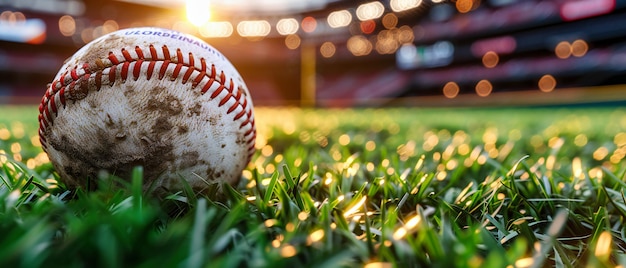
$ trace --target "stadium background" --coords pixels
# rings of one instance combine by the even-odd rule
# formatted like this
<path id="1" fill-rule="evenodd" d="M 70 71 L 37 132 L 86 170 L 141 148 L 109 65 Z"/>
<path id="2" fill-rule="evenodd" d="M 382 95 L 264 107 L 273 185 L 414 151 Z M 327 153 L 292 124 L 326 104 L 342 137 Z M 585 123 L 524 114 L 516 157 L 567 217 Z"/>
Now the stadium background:
<path id="1" fill-rule="evenodd" d="M 184 1 L 8 0 L 0 0 L 0 104 L 38 104 L 46 87 L 66 58 L 87 42 L 116 29 L 143 26 L 154 26 L 178 30 L 199 36 L 225 54 L 239 70 L 246 81 L 257 106 L 296 105 L 322 107 L 385 106 L 468 106 L 623 105 L 626 101 L 626 2 L 622 0 L 428 0 L 350 1 L 340 0 Z"/>

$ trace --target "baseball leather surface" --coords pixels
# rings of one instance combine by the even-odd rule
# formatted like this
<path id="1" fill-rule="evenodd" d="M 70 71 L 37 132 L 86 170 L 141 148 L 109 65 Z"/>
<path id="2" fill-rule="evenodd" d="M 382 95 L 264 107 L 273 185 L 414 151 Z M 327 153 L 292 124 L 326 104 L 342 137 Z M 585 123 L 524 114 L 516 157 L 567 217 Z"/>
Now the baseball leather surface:
<path id="1" fill-rule="evenodd" d="M 221 53 L 200 39 L 174 31 L 156 28 L 131 28 L 107 34 L 85 45 L 66 61 L 46 91 L 39 108 L 39 134 L 42 145 L 59 175 L 68 187 L 96 188 L 98 174 L 103 170 L 127 180 L 134 166 L 144 166 L 144 187 L 151 187 L 161 193 L 173 192 L 182 189 L 181 180 L 185 179 L 195 191 L 200 192 L 209 185 L 217 182 L 238 183 L 243 170 L 253 154 L 256 134 L 252 102 L 246 85 L 237 70 Z"/>

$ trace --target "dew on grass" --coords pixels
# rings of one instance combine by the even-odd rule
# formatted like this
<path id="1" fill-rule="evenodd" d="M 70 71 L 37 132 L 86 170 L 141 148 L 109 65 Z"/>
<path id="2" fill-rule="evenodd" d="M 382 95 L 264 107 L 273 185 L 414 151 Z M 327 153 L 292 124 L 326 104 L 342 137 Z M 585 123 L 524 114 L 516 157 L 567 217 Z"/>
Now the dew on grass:
<path id="1" fill-rule="evenodd" d="M 349 144 L 350 142 L 350 136 L 346 134 L 341 134 L 343 135 L 339 136 L 338 141 L 340 145 L 345 146 Z"/>
<path id="2" fill-rule="evenodd" d="M 596 244 L 596 248 L 594 254 L 599 258 L 603 260 L 607 260 L 610 256 L 612 246 L 613 242 L 612 241 L 612 237 L 611 233 L 607 231 L 603 231 L 597 240 Z"/>
<path id="3" fill-rule="evenodd" d="M 626 146 L 626 133 L 624 132 L 620 132 L 615 135 L 613 141 L 618 147 Z"/>
<path id="4" fill-rule="evenodd" d="M 19 142 L 16 142 L 12 143 L 10 147 L 10 151 L 14 154 L 20 153 L 22 149 L 22 147 L 20 143 Z"/>
<path id="5" fill-rule="evenodd" d="M 6 128 L 0 128 L 0 140 L 9 140 L 7 139 L 11 138 L 11 134 L 9 130 Z"/>
<path id="6" fill-rule="evenodd" d="M 366 170 L 369 172 L 373 172 L 375 168 L 375 164 L 371 162 L 368 162 L 366 165 Z"/>
<path id="7" fill-rule="evenodd" d="M 302 158 L 299 157 L 295 159 L 294 162 L 294 166 L 296 167 L 300 167 L 302 163 Z"/>
<path id="8" fill-rule="evenodd" d="M 296 228 L 295 224 L 294 224 L 290 222 L 285 225 L 285 230 L 288 232 L 293 232 Z"/>
<path id="9" fill-rule="evenodd" d="M 270 174 L 274 173 L 276 169 L 274 164 L 270 163 L 265 166 L 265 172 L 266 174 Z"/>
<path id="10" fill-rule="evenodd" d="M 294 246 L 290 245 L 284 245 L 280 250 L 280 256 L 284 258 L 290 258 L 296 255 L 298 252 Z"/>
<path id="11" fill-rule="evenodd" d="M 41 147 L 41 143 L 38 135 L 33 135 L 35 136 L 31 136 L 30 140 L 31 144 L 35 147 Z"/>
<path id="12" fill-rule="evenodd" d="M 4 150 L 0 150 L 0 164 L 6 164 L 8 160 L 8 157 L 5 151 Z"/>
<path id="13" fill-rule="evenodd" d="M 582 134 L 578 134 L 574 139 L 574 144 L 579 147 L 583 147 L 584 146 L 588 143 L 588 139 L 586 135 L 581 133 Z"/>
<path id="14" fill-rule="evenodd" d="M 625 146 L 615 150 L 613 154 L 610 156 L 609 161 L 613 164 L 617 164 L 621 163 L 622 159 L 625 157 L 626 153 L 626 146 Z"/>
<path id="15" fill-rule="evenodd" d="M 297 214 L 299 215 L 297 216 L 300 221 L 304 221 L 307 220 L 310 214 L 307 212 L 303 211 Z"/>
<path id="16" fill-rule="evenodd" d="M 277 220 L 275 219 L 268 219 L 264 221 L 264 225 L 266 228 L 270 228 L 274 226 L 275 224 L 276 226 Z"/>
<path id="17" fill-rule="evenodd" d="M 534 259 L 531 257 L 525 257 L 527 258 L 522 258 L 515 261 L 515 263 L 514 267 L 523 268 L 528 267 L 532 267 L 534 263 Z"/>
<path id="18" fill-rule="evenodd" d="M 597 148 L 593 153 L 593 158 L 598 161 L 600 161 L 604 159 L 608 156 L 609 152 L 609 150 L 605 147 L 602 146 L 602 147 Z"/>
<path id="19" fill-rule="evenodd" d="M 367 199 L 367 196 L 364 196 L 360 199 L 350 207 L 346 209 L 343 215 L 346 218 L 348 218 L 352 216 L 362 208 L 365 203 Z"/>
<path id="20" fill-rule="evenodd" d="M 11 123 L 11 131 L 15 139 L 22 139 L 25 135 L 25 130 L 23 122 L 15 121 Z"/>
<path id="21" fill-rule="evenodd" d="M 436 178 L 438 181 L 442 181 L 446 179 L 447 175 L 447 172 L 442 170 L 437 173 Z"/>
<path id="22" fill-rule="evenodd" d="M 314 231 L 310 234 L 309 235 L 307 241 L 309 245 L 320 241 L 324 238 L 325 234 L 324 230 L 323 229 L 319 229 Z"/>
<path id="23" fill-rule="evenodd" d="M 399 227 L 393 234 L 392 236 L 394 240 L 402 240 L 407 234 L 408 233 L 406 229 L 402 227 Z"/>
<path id="24" fill-rule="evenodd" d="M 273 153 L 273 147 L 270 145 L 265 145 L 261 150 L 261 154 L 266 157 L 268 157 L 272 155 Z"/>
<path id="25" fill-rule="evenodd" d="M 376 142 L 369 140 L 371 141 L 367 141 L 365 145 L 365 149 L 370 152 L 375 150 L 376 148 Z"/>
<path id="26" fill-rule="evenodd" d="M 572 172 L 574 179 L 582 179 L 585 177 L 582 177 L 583 173 L 582 166 L 582 162 L 580 158 L 579 157 L 575 157 L 572 161 Z"/>
<path id="27" fill-rule="evenodd" d="M 325 174 L 324 185 L 328 185 L 327 186 L 333 183 L 334 181 L 332 173 L 327 173 Z"/>

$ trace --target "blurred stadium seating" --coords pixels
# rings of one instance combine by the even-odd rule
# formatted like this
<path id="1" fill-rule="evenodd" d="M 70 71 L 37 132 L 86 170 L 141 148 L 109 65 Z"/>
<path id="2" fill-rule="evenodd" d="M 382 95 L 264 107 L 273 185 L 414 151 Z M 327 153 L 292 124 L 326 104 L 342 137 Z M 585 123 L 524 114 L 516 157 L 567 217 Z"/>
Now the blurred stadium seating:
<path id="1" fill-rule="evenodd" d="M 270 1 L 212 1 L 205 20 L 196 27 L 186 12 L 193 1 L 130 1 L 64 0 L 0 0 L 0 104 L 37 104 L 46 87 L 64 60 L 85 43 L 101 35 L 117 29 L 140 26 L 154 26 L 174 29 L 200 36 L 224 53 L 237 67 L 245 78 L 257 105 L 375 106 L 386 105 L 453 106 L 487 105 L 558 105 L 603 104 L 623 105 L 626 101 L 626 0 L 410 0 L 364 1 L 329 0 L 287 1 L 276 0 L 273 6 Z M 288 2 L 300 4 L 287 7 Z"/>

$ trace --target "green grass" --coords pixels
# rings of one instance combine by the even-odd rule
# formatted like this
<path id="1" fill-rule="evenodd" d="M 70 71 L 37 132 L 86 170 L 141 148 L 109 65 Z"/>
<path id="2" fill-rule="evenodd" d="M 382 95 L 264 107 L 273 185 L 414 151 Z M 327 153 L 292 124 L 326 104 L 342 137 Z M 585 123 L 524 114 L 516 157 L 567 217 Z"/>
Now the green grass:
<path id="1" fill-rule="evenodd" d="M 363 109 L 339 110 L 257 109 L 258 152 L 243 175 L 246 179 L 234 187 L 224 186 L 225 192 L 220 200 L 181 192 L 160 203 L 141 192 L 141 169 L 137 169 L 131 182 L 91 192 L 69 192 L 61 185 L 37 142 L 37 109 L 33 107 L 1 107 L 0 112 L 0 267 L 174 267 L 179 266 L 192 267 L 339 267 L 344 266 L 391 267 L 611 267 L 625 264 L 626 170 L 626 109 Z M 8 114 L 20 114 L 15 118 L 7 118 Z"/>

